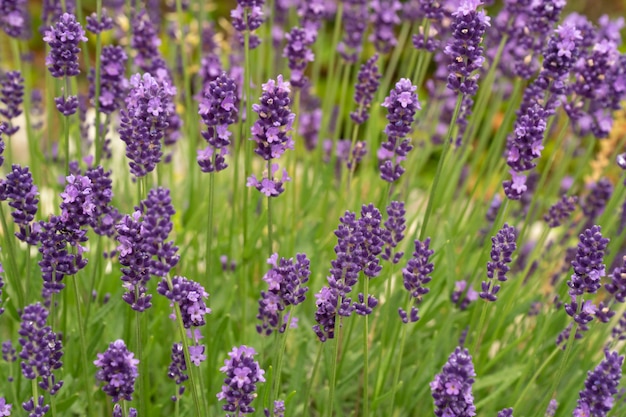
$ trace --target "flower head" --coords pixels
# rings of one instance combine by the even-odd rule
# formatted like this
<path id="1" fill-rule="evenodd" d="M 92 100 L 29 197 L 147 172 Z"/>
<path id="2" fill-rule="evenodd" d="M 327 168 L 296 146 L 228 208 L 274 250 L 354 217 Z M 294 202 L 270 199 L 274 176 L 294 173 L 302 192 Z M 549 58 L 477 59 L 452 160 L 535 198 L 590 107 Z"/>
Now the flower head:
<path id="1" fill-rule="evenodd" d="M 104 384 L 102 388 L 105 393 L 112 397 L 113 402 L 118 402 L 121 400 L 132 401 L 132 397 L 135 381 L 138 376 L 138 371 L 137 367 L 139 360 L 134 358 L 134 354 L 128 350 L 123 340 L 119 339 L 111 343 L 105 353 L 97 353 L 97 359 L 93 362 L 99 369 L 96 374 L 96 379 Z"/>
<path id="2" fill-rule="evenodd" d="M 82 41 L 87 41 L 83 28 L 76 20 L 75 16 L 65 12 L 59 19 L 56 24 L 46 31 L 43 40 L 50 45 L 50 52 L 46 59 L 46 64 L 52 76 L 56 78 L 61 78 L 67 76 L 74 76 L 80 74 L 78 63 L 78 54 L 80 51 L 78 44 Z"/>
<path id="3" fill-rule="evenodd" d="M 471 417 L 476 415 L 472 390 L 475 374 L 471 356 L 466 348 L 457 347 L 444 366 L 441 373 L 436 375 L 434 380 L 430 384 L 432 394 L 435 404 L 435 415 L 438 417 Z"/>
<path id="4" fill-rule="evenodd" d="M 230 359 L 224 360 L 224 366 L 219 370 L 226 374 L 221 392 L 217 394 L 218 400 L 227 402 L 222 408 L 229 413 L 228 416 L 253 413 L 256 410 L 250 405 L 255 397 L 256 385 L 260 382 L 265 382 L 264 371 L 254 359 L 256 352 L 253 348 L 242 345 L 243 346 L 233 348 L 229 355 Z"/>

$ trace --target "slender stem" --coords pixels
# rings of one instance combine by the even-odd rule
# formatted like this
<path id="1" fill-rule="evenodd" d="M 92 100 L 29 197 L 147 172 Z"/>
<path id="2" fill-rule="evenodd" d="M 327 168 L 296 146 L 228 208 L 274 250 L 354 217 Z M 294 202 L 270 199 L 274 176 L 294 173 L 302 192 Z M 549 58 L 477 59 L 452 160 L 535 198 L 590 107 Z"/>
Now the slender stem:
<path id="1" fill-rule="evenodd" d="M 273 392 L 273 400 L 278 400 L 280 397 L 280 386 L 282 370 L 284 355 L 286 349 L 287 335 L 292 319 L 293 321 L 293 314 L 296 307 L 291 303 L 286 317 L 288 318 L 286 325 L 285 330 L 282 335 L 280 345 L 278 350 L 277 355 L 274 377 Z M 273 413 L 273 407 L 272 409 L 272 415 Z"/>
<path id="2" fill-rule="evenodd" d="M 313 384 L 314 384 L 315 378 L 321 359 L 323 348 L 325 344 L 320 342 L 311 376 L 308 383 L 306 391 L 305 398 L 303 403 L 304 409 L 308 411 L 309 415 L 312 408 L 308 406 L 310 401 L 310 396 Z"/>
<path id="3" fill-rule="evenodd" d="M 251 80 L 250 59 L 250 33 L 247 29 L 244 34 L 244 88 L 245 94 L 246 116 L 243 133 L 244 137 L 248 135 L 250 131 L 250 123 L 252 110 L 251 101 L 251 93 L 250 84 Z M 247 187 L 244 187 L 243 192 L 243 251 L 245 255 L 248 244 L 248 207 L 249 191 Z M 251 173 L 252 159 L 252 145 L 250 140 L 244 140 L 244 178 L 247 178 Z M 247 21 L 247 9 L 244 9 L 244 21 Z M 272 170 L 268 170 L 269 176 Z"/>
<path id="4" fill-rule="evenodd" d="M 10 233 L 4 212 L 4 208 L 2 204 L 0 204 L 0 219 L 4 232 L 5 244 L 8 249 L 5 253 L 8 260 L 11 270 L 10 278 L 11 282 L 11 287 L 15 289 L 17 295 L 18 307 L 21 308 L 25 307 L 25 298 L 24 291 L 22 287 L 22 280 L 18 279 L 19 275 L 19 270 L 16 261 L 16 252 L 13 240 L 13 235 Z"/>
<path id="5" fill-rule="evenodd" d="M 69 167 L 70 161 L 70 136 L 69 132 L 70 128 L 69 117 L 71 116 L 64 116 L 64 140 L 66 164 L 66 174 L 69 175 L 70 171 Z M 64 100 L 69 99 L 71 92 L 71 86 L 70 82 L 69 77 L 65 76 L 65 89 L 63 94 Z"/>
<path id="6" fill-rule="evenodd" d="M 214 206 L 215 178 L 215 172 L 211 172 L 209 175 L 209 208 L 208 212 L 207 233 L 206 239 L 205 260 L 206 266 L 205 268 L 207 277 L 211 277 L 212 269 L 212 258 L 211 253 L 212 249 L 213 237 Z M 213 157 L 215 162 L 215 154 Z"/>
<path id="7" fill-rule="evenodd" d="M 408 323 L 403 323 L 401 330 L 400 343 L 400 350 L 396 360 L 396 366 L 394 372 L 394 378 L 392 384 L 391 409 L 395 408 L 395 399 L 398 387 L 403 355 L 406 342 L 406 338 Z M 409 312 L 411 300 L 409 296 L 409 300 L 407 303 L 407 308 L 404 310 Z"/>
<path id="8" fill-rule="evenodd" d="M 429 195 L 427 206 L 424 218 L 421 226 L 419 238 L 420 240 L 424 240 L 428 223 L 434 207 L 434 201 L 441 176 L 441 174 L 446 156 L 449 150 L 453 132 L 456 124 L 463 98 L 463 94 L 459 94 L 454 111 L 443 146 L 443 150 L 439 160 L 436 172 Z"/>
<path id="9" fill-rule="evenodd" d="M 272 206 L 271 202 L 273 197 L 268 196 L 267 198 L 268 222 L 267 227 L 268 225 L 268 257 L 271 257 L 273 253 L 273 239 L 272 210 Z M 267 161 L 267 165 L 268 175 L 271 175 L 271 159 Z"/>
<path id="10" fill-rule="evenodd" d="M 146 400 L 146 386 L 144 383 L 145 373 L 147 370 L 147 358 L 143 356 L 142 341 L 141 316 L 141 312 L 135 311 L 136 320 L 135 321 L 136 343 L 136 352 L 139 359 L 138 369 L 139 377 L 137 378 L 138 390 L 138 411 L 139 415 L 145 415 Z"/>
<path id="11" fill-rule="evenodd" d="M 337 366 L 339 354 L 340 334 L 342 328 L 341 323 L 343 317 L 336 314 L 335 319 L 335 327 L 333 342 L 334 342 L 333 349 L 332 363 L 329 387 L 328 404 L 328 417 L 333 417 L 335 395 L 335 388 L 337 376 Z M 337 306 L 339 306 L 341 300 L 338 299 Z"/>
<path id="12" fill-rule="evenodd" d="M 363 344 L 364 351 L 363 376 L 363 408 L 362 415 L 365 417 L 369 417 L 369 314 L 365 314 L 364 318 L 365 324 L 364 322 Z M 364 276 L 364 287 L 363 301 L 366 307 L 368 303 L 369 281 L 369 277 Z"/>
<path id="13" fill-rule="evenodd" d="M 87 415 L 93 415 L 90 413 L 95 412 L 93 398 L 90 387 L 92 386 L 92 380 L 90 379 L 88 371 L 89 367 L 89 363 L 87 355 L 87 345 L 84 327 L 85 323 L 82 319 L 81 304 L 82 304 L 78 285 L 77 276 L 73 275 L 72 280 L 76 299 L 75 304 L 78 331 L 79 331 L 82 366 L 81 365 L 83 380 L 83 385 L 87 395 L 87 410 L 86 408 Z"/>

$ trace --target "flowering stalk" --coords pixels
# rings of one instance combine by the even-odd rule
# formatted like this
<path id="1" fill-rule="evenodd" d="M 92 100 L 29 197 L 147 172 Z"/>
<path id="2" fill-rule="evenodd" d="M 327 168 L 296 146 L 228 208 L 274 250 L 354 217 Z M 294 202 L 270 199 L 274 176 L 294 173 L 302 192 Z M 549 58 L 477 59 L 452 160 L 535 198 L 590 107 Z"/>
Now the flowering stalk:
<path id="1" fill-rule="evenodd" d="M 102 46 L 101 31 L 96 32 L 95 79 L 95 127 L 95 165 L 99 165 L 100 163 L 103 146 L 103 138 L 100 131 L 100 98 L 101 88 L 100 84 L 101 70 L 100 66 L 101 62 L 101 54 Z M 96 0 L 96 17 L 99 24 L 102 20 L 102 0 Z"/>

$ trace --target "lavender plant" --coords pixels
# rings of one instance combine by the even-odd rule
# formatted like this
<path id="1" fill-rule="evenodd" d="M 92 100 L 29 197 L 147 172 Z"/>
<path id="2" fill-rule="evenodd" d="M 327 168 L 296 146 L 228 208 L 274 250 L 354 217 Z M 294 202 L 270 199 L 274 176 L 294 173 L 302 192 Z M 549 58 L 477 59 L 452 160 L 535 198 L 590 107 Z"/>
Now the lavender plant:
<path id="1" fill-rule="evenodd" d="M 0 296 L 0 414 L 118 416 L 378 416 L 382 415 L 491 416 L 624 416 L 621 345 L 626 338 L 625 189 L 626 78 L 622 19 L 600 1 L 522 0 L 440 2 L 427 0 L 286 0 L 97 2 L 0 0 Z"/>

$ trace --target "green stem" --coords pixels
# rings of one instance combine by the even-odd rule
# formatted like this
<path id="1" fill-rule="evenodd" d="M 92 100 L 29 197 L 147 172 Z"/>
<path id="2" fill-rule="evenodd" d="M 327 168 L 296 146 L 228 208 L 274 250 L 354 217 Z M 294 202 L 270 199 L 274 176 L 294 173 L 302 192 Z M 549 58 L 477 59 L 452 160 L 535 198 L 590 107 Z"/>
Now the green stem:
<path id="1" fill-rule="evenodd" d="M 211 172 L 209 175 L 209 206 L 208 215 L 207 232 L 206 241 L 205 258 L 206 268 L 205 268 L 207 277 L 211 277 L 212 269 L 212 258 L 211 253 L 212 249 L 213 237 L 214 205 L 215 206 L 214 200 L 215 184 L 215 172 Z M 214 160 L 215 162 L 215 156 L 213 156 Z"/>
<path id="2" fill-rule="evenodd" d="M 267 214 L 268 224 L 267 223 L 268 229 L 268 257 L 271 257 L 273 253 L 273 236 L 272 213 L 272 205 L 271 203 L 272 197 L 267 197 L 267 210 L 268 210 Z M 267 161 L 268 176 L 271 176 L 271 159 Z"/>
<path id="3" fill-rule="evenodd" d="M 364 319 L 365 320 L 363 338 L 364 347 L 363 380 L 363 410 L 362 415 L 365 417 L 369 417 L 369 320 L 369 314 L 365 314 Z M 364 278 L 364 303 L 367 307 L 368 300 L 369 284 L 369 279 L 366 275 Z"/>
<path id="4" fill-rule="evenodd" d="M 3 204 L 0 204 L 0 218 L 4 232 L 5 245 L 9 249 L 5 253 L 5 259 L 8 258 L 8 263 L 10 266 L 11 272 L 9 280 L 11 281 L 11 287 L 15 289 L 17 295 L 18 307 L 21 308 L 26 307 L 24 291 L 22 287 L 22 280 L 18 279 L 20 275 L 16 260 L 16 255 L 17 255 L 13 240 L 13 236 L 8 226 L 4 212 Z"/>
<path id="5" fill-rule="evenodd" d="M 308 383 L 304 400 L 303 405 L 305 410 L 307 410 L 309 415 L 311 411 L 311 407 L 309 407 L 311 391 L 314 383 L 316 374 L 321 360 L 322 353 L 323 347 L 326 345 L 323 343 L 319 343 L 319 347 L 317 353 L 311 376 Z"/>
<path id="6" fill-rule="evenodd" d="M 146 399 L 147 396 L 145 380 L 145 374 L 147 370 L 147 358 L 144 357 L 143 352 L 141 321 L 141 312 L 135 311 L 136 320 L 135 321 L 136 345 L 136 352 L 139 359 L 138 369 L 139 377 L 137 378 L 138 392 L 138 411 L 139 415 L 145 415 Z"/>
<path id="7" fill-rule="evenodd" d="M 436 172 L 429 195 L 426 211 L 420 230 L 419 238 L 422 242 L 426 235 L 427 226 L 434 207 L 434 201 L 440 179 L 445 159 L 449 150 L 453 133 L 460 110 L 463 98 L 463 94 L 460 94 L 457 99 L 456 105 L 454 111 L 443 146 L 443 150 L 439 160 Z"/>
<path id="8" fill-rule="evenodd" d="M 95 95 L 94 99 L 95 109 L 95 166 L 101 165 L 100 163 L 103 147 L 103 136 L 100 127 L 100 104 L 101 82 L 101 57 L 102 43 L 101 34 L 99 31 L 96 35 L 96 45 L 95 68 Z M 97 20 L 101 23 L 102 15 L 102 0 L 97 0 L 96 5 Z"/>
<path id="9" fill-rule="evenodd" d="M 337 377 L 337 366 L 339 354 L 339 349 L 342 317 L 337 314 L 335 318 L 334 334 L 333 343 L 333 352 L 331 370 L 330 381 L 329 385 L 328 406 L 328 417 L 333 417 L 335 394 L 335 388 Z M 337 305 L 340 305 L 340 299 Z"/>
<path id="10" fill-rule="evenodd" d="M 287 335 L 292 319 L 293 321 L 293 314 L 296 307 L 291 303 L 286 317 L 288 318 L 285 329 L 281 337 L 281 342 L 277 354 L 276 363 L 274 376 L 273 393 L 273 400 L 278 400 L 280 397 L 280 386 L 282 370 L 284 355 L 286 349 Z M 273 414 L 273 406 L 272 408 L 272 416 Z"/>
<path id="11" fill-rule="evenodd" d="M 76 274 L 72 278 L 75 295 L 76 299 L 75 304 L 77 324 L 80 340 L 80 346 L 82 365 L 83 386 L 86 391 L 87 397 L 87 407 L 86 411 L 87 415 L 91 415 L 95 410 L 93 400 L 93 396 L 90 387 L 93 385 L 88 373 L 89 363 L 87 353 L 87 345 L 84 327 L 85 323 L 82 318 L 81 305 L 82 304 Z"/>
<path id="12" fill-rule="evenodd" d="M 532 384 L 538 376 L 546 367 L 554 357 L 561 349 L 557 346 L 550 355 L 542 364 L 536 371 L 526 385 L 524 389 L 521 394 L 517 398 L 517 402 L 513 405 L 513 409 L 518 409 L 523 399 L 524 400 L 526 395 Z"/>

